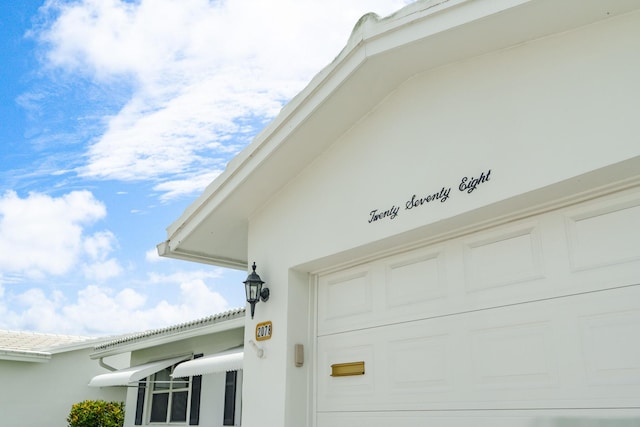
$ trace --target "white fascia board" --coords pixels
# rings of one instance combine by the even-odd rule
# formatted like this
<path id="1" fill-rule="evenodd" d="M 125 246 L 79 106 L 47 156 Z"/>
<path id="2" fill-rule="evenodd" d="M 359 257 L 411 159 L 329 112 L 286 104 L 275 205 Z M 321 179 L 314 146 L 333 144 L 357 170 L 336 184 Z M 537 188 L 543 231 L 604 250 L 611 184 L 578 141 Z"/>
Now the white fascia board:
<path id="1" fill-rule="evenodd" d="M 228 268 L 242 270 L 246 270 L 248 267 L 247 261 L 238 259 L 218 257 L 213 257 L 203 254 L 192 252 L 182 251 L 179 246 L 172 249 L 171 246 L 170 241 L 160 242 L 157 246 L 156 245 L 158 256 L 188 261 Z"/>

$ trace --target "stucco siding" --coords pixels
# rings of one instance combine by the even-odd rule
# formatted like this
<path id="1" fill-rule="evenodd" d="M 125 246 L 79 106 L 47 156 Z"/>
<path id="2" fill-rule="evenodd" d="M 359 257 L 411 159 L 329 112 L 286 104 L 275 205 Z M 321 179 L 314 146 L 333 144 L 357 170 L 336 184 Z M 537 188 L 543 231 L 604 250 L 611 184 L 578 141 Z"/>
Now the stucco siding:
<path id="1" fill-rule="evenodd" d="M 33 363 L 13 361 L 0 361 L 0 375 L 3 385 L 0 391 L 1 425 L 8 427 L 67 427 L 66 419 L 73 404 L 88 399 L 101 399 L 111 401 L 124 401 L 126 391 L 122 388 L 106 388 L 100 389 L 87 387 L 89 382 L 93 376 L 108 372 L 106 369 L 100 367 L 97 362 L 89 358 L 92 348 L 55 354 L 48 363 Z"/>

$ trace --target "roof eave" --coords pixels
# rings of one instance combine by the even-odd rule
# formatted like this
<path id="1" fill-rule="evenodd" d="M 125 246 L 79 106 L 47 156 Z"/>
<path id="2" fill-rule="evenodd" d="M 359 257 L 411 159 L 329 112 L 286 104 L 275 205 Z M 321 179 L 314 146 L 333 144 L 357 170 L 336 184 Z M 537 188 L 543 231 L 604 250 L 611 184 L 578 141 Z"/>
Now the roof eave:
<path id="1" fill-rule="evenodd" d="M 248 223 L 252 215 L 320 153 L 405 81 L 415 75 L 432 69 L 590 23 L 636 7 L 631 0 L 609 2 L 578 0 L 567 0 L 561 3 L 539 0 L 505 0 L 500 2 L 476 0 L 435 0 L 410 5 L 388 18 L 380 20 L 370 15 L 360 20 L 342 53 L 309 83 L 227 168 L 167 231 L 169 238 L 158 246 L 158 253 L 162 256 L 235 268 L 247 268 Z"/>
<path id="2" fill-rule="evenodd" d="M 52 354 L 48 352 L 36 351 L 28 351 L 6 350 L 0 350 L 0 360 L 17 361 L 21 362 L 42 363 L 46 363 L 50 361 L 52 357 Z"/>
<path id="3" fill-rule="evenodd" d="M 263 198 L 247 197 L 241 211 L 234 211 L 234 217 L 244 224 L 233 237 L 233 241 L 244 242 L 243 249 L 235 254 L 245 256 L 224 256 L 182 249 L 181 244 L 191 234 L 204 218 L 215 214 L 216 210 L 225 203 L 230 194 L 237 194 L 239 188 L 265 160 L 285 142 L 293 131 L 303 125 L 307 118 L 341 86 L 343 81 L 351 77 L 367 61 L 366 40 L 374 40 L 382 33 L 394 30 L 393 26 L 380 27 L 382 21 L 397 22 L 399 26 L 408 25 L 402 19 L 417 12 L 415 4 L 406 7 L 388 18 L 380 19 L 375 14 L 367 14 L 358 21 L 346 45 L 336 58 L 316 75 L 304 89 L 283 107 L 279 115 L 237 156 L 228 164 L 226 168 L 185 211 L 182 215 L 167 228 L 168 239 L 156 246 L 160 256 L 233 268 L 247 269 L 246 248 L 248 233 L 248 219 L 262 204 L 266 198 L 280 187 L 272 188 L 270 194 L 262 193 Z M 448 3 L 454 5 L 469 0 L 434 0 L 423 3 L 423 13 L 429 14 L 438 12 L 438 6 Z M 299 169 L 290 168 L 291 176 L 295 176 Z M 346 128 L 336 133 L 342 133 Z"/>
<path id="4" fill-rule="evenodd" d="M 188 261 L 235 269 L 243 270 L 247 268 L 247 261 L 243 259 L 235 259 L 211 256 L 206 254 L 191 252 L 180 249 L 179 247 L 173 250 L 171 248 L 170 241 L 168 240 L 157 245 L 157 251 L 159 256 L 164 257 Z"/>

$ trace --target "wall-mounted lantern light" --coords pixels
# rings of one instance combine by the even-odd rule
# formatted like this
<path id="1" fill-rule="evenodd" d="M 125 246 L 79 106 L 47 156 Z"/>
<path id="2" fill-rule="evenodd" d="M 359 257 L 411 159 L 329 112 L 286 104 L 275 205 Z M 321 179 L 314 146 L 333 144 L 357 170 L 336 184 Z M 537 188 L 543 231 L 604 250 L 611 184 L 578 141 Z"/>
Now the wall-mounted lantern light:
<path id="1" fill-rule="evenodd" d="M 270 293 L 268 288 L 263 288 L 262 286 L 265 282 L 262 281 L 260 277 L 256 272 L 256 266 L 255 261 L 252 266 L 253 271 L 248 275 L 247 279 L 243 282 L 245 285 L 246 294 L 246 298 L 247 302 L 251 305 L 251 317 L 253 320 L 255 308 L 255 304 L 261 300 L 265 303 L 269 298 Z"/>

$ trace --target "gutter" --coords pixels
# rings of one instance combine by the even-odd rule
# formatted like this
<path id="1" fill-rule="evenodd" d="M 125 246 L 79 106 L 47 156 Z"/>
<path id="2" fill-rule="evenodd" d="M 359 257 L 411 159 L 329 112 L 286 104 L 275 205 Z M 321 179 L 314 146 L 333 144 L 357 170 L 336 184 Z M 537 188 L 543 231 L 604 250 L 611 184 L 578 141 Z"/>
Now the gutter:
<path id="1" fill-rule="evenodd" d="M 156 245 L 157 252 L 160 257 L 164 257 L 213 265 L 239 270 L 246 270 L 248 267 L 248 262 L 245 260 L 241 260 L 229 258 L 213 257 L 205 255 L 181 251 L 180 249 L 172 249 L 171 244 L 171 240 L 167 240 Z"/>
<path id="2" fill-rule="evenodd" d="M 49 362 L 53 356 L 50 352 L 34 351 L 4 350 L 0 350 L 0 360 L 5 360 L 26 362 L 45 363 Z"/>

